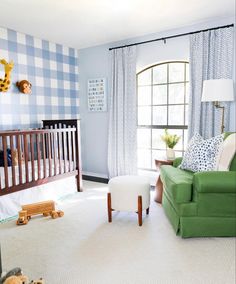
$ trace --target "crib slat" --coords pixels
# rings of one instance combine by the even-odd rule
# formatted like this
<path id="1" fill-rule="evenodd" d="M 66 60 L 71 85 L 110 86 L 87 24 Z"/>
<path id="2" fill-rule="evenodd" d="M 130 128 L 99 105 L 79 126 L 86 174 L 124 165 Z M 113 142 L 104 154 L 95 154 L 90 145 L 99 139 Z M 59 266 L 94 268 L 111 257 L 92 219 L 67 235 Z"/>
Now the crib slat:
<path id="1" fill-rule="evenodd" d="M 38 179 L 42 178 L 41 177 L 41 171 L 40 156 L 40 138 L 39 134 L 36 134 L 36 141 L 37 155 L 37 159 L 38 175 Z"/>
<path id="2" fill-rule="evenodd" d="M 56 133 L 52 133 L 53 137 L 53 148 L 54 164 L 54 174 L 56 177 L 57 173 L 57 144 Z"/>
<path id="3" fill-rule="evenodd" d="M 17 145 L 18 161 L 19 177 L 19 184 L 22 184 L 22 157 L 21 146 L 20 135 L 17 135 Z"/>
<path id="4" fill-rule="evenodd" d="M 68 135 L 68 148 L 69 162 L 69 173 L 72 169 L 71 168 L 71 161 L 72 153 L 71 149 L 72 145 L 71 140 L 71 133 L 69 130 Z"/>
<path id="5" fill-rule="evenodd" d="M 72 134 L 72 138 L 73 148 L 72 146 L 73 150 L 72 148 L 73 152 L 73 170 L 77 169 L 76 168 L 76 156 L 75 141 L 75 133 L 73 130 Z"/>
<path id="6" fill-rule="evenodd" d="M 67 171 L 67 149 L 66 136 L 66 132 L 64 132 L 66 131 L 62 132 L 63 138 L 63 144 L 64 158 L 64 173 L 68 172 Z"/>
<path id="7" fill-rule="evenodd" d="M 49 169 L 49 175 L 51 178 L 52 174 L 52 161 L 50 160 L 52 160 L 51 156 L 52 158 L 51 153 L 51 133 L 47 133 L 47 138 L 48 144 L 47 142 L 48 146 L 48 153 Z"/>
<path id="8" fill-rule="evenodd" d="M 27 135 L 25 134 L 23 134 L 24 146 L 24 150 L 25 166 L 26 182 L 27 184 L 29 181 L 29 175 L 28 160 L 29 160 L 28 147 Z"/>
<path id="9" fill-rule="evenodd" d="M 34 156 L 34 149 L 33 136 L 34 135 L 30 134 L 30 143 L 31 159 L 31 166 L 32 176 L 32 180 L 35 181 L 35 171 Z"/>
<path id="10" fill-rule="evenodd" d="M 48 177 L 47 176 L 46 161 L 46 154 L 45 149 L 46 145 L 45 141 L 45 137 L 46 133 L 45 136 L 43 133 L 42 135 L 42 150 L 43 160 L 43 164 L 44 178 Z"/>
<path id="11" fill-rule="evenodd" d="M 56 133 L 58 134 L 58 152 L 59 166 L 59 174 L 60 174 L 62 173 L 61 168 L 61 163 L 62 149 L 61 150 L 62 143 L 61 138 L 62 140 L 61 136 L 61 132 Z"/>
<path id="12" fill-rule="evenodd" d="M 3 147 L 4 163 L 4 168 L 5 184 L 5 188 L 8 188 L 9 187 L 8 174 L 8 167 L 7 152 L 7 145 L 6 136 L 3 136 Z"/>
<path id="13" fill-rule="evenodd" d="M 10 139 L 10 146 L 12 161 L 12 185 L 15 186 L 16 182 L 15 183 L 16 178 L 15 171 L 15 166 L 13 160 L 14 145 L 13 144 L 13 137 L 11 134 Z"/>

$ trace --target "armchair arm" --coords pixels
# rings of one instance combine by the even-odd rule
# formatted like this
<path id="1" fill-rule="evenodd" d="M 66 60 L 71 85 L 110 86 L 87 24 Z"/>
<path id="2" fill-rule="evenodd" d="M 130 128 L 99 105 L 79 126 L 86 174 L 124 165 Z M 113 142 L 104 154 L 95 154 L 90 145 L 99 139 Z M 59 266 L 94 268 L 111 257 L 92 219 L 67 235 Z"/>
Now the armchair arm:
<path id="1" fill-rule="evenodd" d="M 176 158 L 173 162 L 173 166 L 177 168 L 181 163 L 183 158 L 181 157 Z"/>
<path id="2" fill-rule="evenodd" d="M 210 172 L 205 172 L 195 173 L 193 179 L 194 188 L 199 192 L 204 193 L 236 193 L 236 172 L 234 171 L 208 171 Z"/>

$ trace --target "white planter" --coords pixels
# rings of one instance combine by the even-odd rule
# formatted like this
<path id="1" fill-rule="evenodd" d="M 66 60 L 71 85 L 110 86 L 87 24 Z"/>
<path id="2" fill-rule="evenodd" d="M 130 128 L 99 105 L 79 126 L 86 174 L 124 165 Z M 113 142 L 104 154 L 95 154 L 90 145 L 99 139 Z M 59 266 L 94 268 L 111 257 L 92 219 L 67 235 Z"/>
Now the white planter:
<path id="1" fill-rule="evenodd" d="M 169 148 L 167 148 L 166 152 L 167 160 L 174 160 L 175 158 L 175 153 L 173 149 Z"/>

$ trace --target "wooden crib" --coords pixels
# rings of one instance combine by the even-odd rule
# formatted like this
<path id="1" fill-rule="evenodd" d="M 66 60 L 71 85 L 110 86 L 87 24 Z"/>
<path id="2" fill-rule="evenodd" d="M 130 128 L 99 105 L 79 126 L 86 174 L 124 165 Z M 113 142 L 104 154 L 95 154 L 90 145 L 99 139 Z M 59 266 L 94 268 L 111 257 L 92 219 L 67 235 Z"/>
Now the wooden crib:
<path id="1" fill-rule="evenodd" d="M 81 184 L 80 150 L 80 127 L 79 120 L 75 119 L 67 120 L 43 120 L 43 129 L 23 130 L 0 131 L 0 146 L 3 156 L 3 164 L 0 168 L 0 196 L 23 190 L 29 188 L 50 182 L 67 177 L 72 176 L 76 177 L 77 190 L 81 192 L 82 182 Z"/>

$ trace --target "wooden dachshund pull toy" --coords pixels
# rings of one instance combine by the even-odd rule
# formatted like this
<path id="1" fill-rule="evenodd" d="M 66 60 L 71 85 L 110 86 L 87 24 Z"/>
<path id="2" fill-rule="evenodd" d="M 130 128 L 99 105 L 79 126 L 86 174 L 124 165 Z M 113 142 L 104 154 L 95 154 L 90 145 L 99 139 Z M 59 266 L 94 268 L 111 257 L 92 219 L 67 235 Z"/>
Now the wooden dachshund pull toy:
<path id="1" fill-rule="evenodd" d="M 22 206 L 22 210 L 20 211 L 19 212 L 19 216 L 17 221 L 17 225 L 26 225 L 33 215 L 36 215 L 43 214 L 43 216 L 49 216 L 49 215 L 54 219 L 58 217 L 62 217 L 64 214 L 64 212 L 60 210 L 56 211 L 55 208 L 55 202 L 51 200 L 47 201 L 36 203 L 25 205 Z"/>

